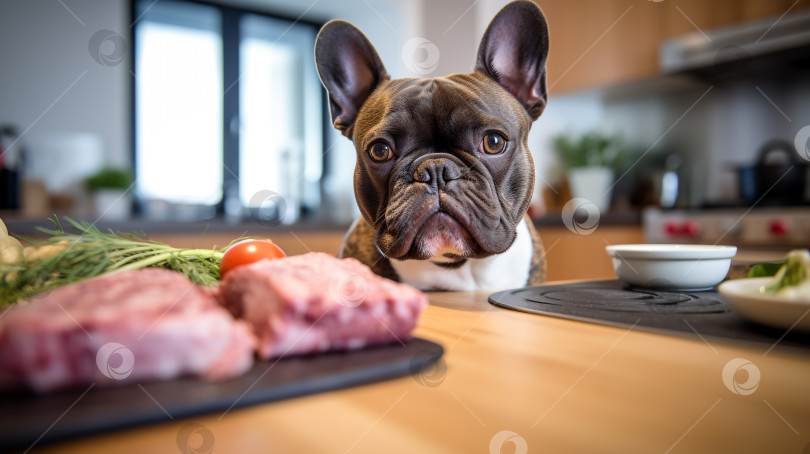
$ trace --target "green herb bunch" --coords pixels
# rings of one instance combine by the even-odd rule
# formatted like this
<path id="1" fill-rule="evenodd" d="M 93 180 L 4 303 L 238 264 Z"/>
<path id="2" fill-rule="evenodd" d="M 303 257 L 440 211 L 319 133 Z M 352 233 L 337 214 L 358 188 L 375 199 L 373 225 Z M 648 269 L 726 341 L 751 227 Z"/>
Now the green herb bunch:
<path id="1" fill-rule="evenodd" d="M 123 190 L 127 190 L 133 182 L 133 177 L 132 173 L 126 170 L 110 168 L 105 168 L 85 180 L 85 186 L 89 192 L 95 192 L 106 189 Z"/>
<path id="2" fill-rule="evenodd" d="M 45 240 L 26 240 L 37 248 L 18 261 L 10 263 L 0 263 L 0 306 L 6 306 L 60 286 L 89 278 L 119 271 L 154 267 L 158 267 L 181 272 L 194 282 L 203 285 L 215 285 L 218 281 L 220 260 L 224 252 L 220 250 L 192 249 L 178 249 L 162 243 L 146 239 L 142 233 L 102 232 L 88 222 L 79 222 L 65 218 L 78 233 L 69 233 L 64 230 L 59 219 L 53 216 L 54 229 L 37 228 L 49 237 Z"/>

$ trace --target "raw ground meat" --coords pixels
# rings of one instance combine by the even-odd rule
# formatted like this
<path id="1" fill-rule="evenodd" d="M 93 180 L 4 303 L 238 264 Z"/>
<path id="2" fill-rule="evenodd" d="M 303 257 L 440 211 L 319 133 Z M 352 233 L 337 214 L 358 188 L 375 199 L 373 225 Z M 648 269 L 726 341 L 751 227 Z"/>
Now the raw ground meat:
<path id="1" fill-rule="evenodd" d="M 309 253 L 275 260 L 264 260 L 231 270 L 222 281 L 219 288 L 221 301 L 236 316 L 249 322 L 258 338 L 258 354 L 263 359 L 294 354 L 304 354 L 330 350 L 355 349 L 374 344 L 409 340 L 422 310 L 427 304 L 427 296 L 413 287 L 380 277 L 355 259 L 339 259 L 326 253 Z"/>
<path id="2" fill-rule="evenodd" d="M 236 320 L 218 304 L 212 293 L 192 283 L 180 273 L 159 269 L 146 269 L 121 272 L 80 282 L 56 289 L 46 296 L 13 306 L 0 318 L 0 388 L 23 385 L 40 392 L 93 383 L 104 385 L 168 379 L 184 375 L 195 375 L 210 379 L 221 379 L 240 375 L 252 366 L 256 339 L 244 322 Z"/>

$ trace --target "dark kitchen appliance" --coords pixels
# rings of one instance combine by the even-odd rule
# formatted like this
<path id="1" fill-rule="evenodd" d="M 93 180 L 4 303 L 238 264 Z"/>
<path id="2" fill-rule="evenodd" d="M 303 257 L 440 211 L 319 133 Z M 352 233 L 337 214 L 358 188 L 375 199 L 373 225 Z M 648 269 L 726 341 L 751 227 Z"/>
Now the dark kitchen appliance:
<path id="1" fill-rule="evenodd" d="M 20 392 L 0 392 L 0 450 L 28 449 L 43 443 L 138 425 L 161 422 L 207 413 L 225 414 L 236 408 L 364 384 L 411 374 L 417 380 L 431 380 L 430 366 L 442 357 L 443 349 L 440 345 L 414 337 L 404 345 L 395 344 L 354 351 L 285 358 L 274 362 L 259 362 L 244 375 L 227 381 L 209 382 L 192 378 L 143 383 L 110 388 L 89 387 L 39 396 Z"/>
<path id="2" fill-rule="evenodd" d="M 810 349 L 810 334 L 772 329 L 749 322 L 733 311 L 716 291 L 694 292 L 673 292 L 631 288 L 617 279 L 566 284 L 538 286 L 499 292 L 489 296 L 489 302 L 494 305 L 520 311 L 588 322 L 684 336 L 705 341 L 726 340 L 753 342 L 760 348 L 769 350 L 777 346 L 790 346 Z"/>
<path id="3" fill-rule="evenodd" d="M 777 17 L 769 17 L 705 31 L 697 30 L 691 33 L 669 39 L 662 43 L 659 50 L 660 69 L 666 74 L 692 74 L 712 80 L 726 80 L 733 79 L 740 75 L 754 72 L 771 73 L 780 68 L 793 68 L 805 66 L 810 58 L 810 10 L 800 8 Z"/>
<path id="4" fill-rule="evenodd" d="M 808 165 L 800 159 L 792 143 L 776 139 L 768 142 L 761 147 L 756 164 L 737 168 L 738 184 L 741 199 L 748 207 L 755 204 L 764 205 L 795 205 L 806 202 L 805 197 L 807 186 L 807 173 Z"/>

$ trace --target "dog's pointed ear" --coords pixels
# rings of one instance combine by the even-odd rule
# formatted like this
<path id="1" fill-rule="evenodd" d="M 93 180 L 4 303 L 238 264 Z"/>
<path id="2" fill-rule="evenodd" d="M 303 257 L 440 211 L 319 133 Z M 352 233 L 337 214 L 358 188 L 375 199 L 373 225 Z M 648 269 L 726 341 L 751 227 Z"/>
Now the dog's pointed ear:
<path id="1" fill-rule="evenodd" d="M 321 81 L 328 91 L 331 115 L 334 127 L 342 132 L 346 137 L 352 138 L 355 120 L 362 105 L 373 91 L 381 82 L 390 79 L 376 51 L 362 32 L 348 22 L 337 20 L 333 20 L 326 24 L 318 34 L 315 47 L 315 58 Z"/>
<path id="2" fill-rule="evenodd" d="M 479 47 L 475 69 L 491 77 L 516 97 L 522 104 L 532 119 L 537 119 L 543 111 L 547 102 L 546 71 L 546 63 L 549 47 L 548 28 L 546 20 L 541 10 L 535 3 L 528 1 L 516 1 L 506 5 L 493 19 L 486 31 Z"/>

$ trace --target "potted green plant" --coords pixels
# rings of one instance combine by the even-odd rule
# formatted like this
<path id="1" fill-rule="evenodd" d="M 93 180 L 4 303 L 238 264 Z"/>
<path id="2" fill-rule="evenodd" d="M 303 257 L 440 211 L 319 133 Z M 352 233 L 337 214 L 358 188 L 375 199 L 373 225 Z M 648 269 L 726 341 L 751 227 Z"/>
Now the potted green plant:
<path id="1" fill-rule="evenodd" d="M 133 174 L 129 170 L 113 168 L 104 168 L 84 180 L 85 187 L 92 196 L 97 216 L 110 220 L 121 220 L 129 217 L 131 205 L 131 196 L 129 190 L 134 180 Z"/>
<path id="2" fill-rule="evenodd" d="M 561 164 L 566 174 L 573 197 L 584 198 L 595 204 L 600 211 L 609 209 L 615 175 L 623 164 L 627 153 L 627 149 L 621 136 L 592 131 L 578 136 L 570 134 L 562 134 L 554 137 L 553 144 Z"/>

